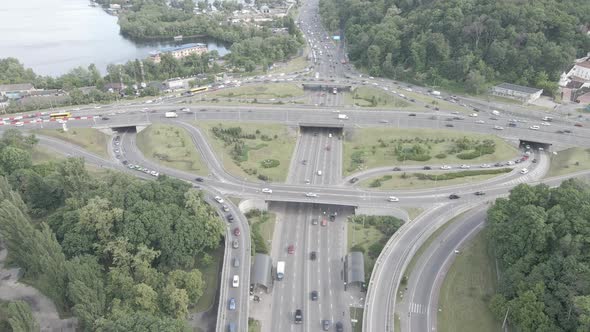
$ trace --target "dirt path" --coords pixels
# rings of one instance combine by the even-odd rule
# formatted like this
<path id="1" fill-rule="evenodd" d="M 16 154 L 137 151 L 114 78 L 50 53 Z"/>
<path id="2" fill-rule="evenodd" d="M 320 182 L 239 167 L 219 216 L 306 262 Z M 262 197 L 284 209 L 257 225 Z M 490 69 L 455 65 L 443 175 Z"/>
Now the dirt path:
<path id="1" fill-rule="evenodd" d="M 7 301 L 20 300 L 24 301 L 30 305 L 32 312 L 40 327 L 40 331 L 45 332 L 74 332 L 77 322 L 75 318 L 61 319 L 53 302 L 39 291 L 31 286 L 18 282 L 20 268 L 5 268 L 4 264 L 7 254 L 6 248 L 0 243 L 0 299 Z"/>

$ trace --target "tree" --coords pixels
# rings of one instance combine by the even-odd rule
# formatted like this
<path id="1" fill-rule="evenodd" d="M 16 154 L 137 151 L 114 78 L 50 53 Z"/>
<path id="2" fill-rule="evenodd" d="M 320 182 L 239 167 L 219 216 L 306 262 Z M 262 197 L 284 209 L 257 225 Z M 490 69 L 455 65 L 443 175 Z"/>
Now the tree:
<path id="1" fill-rule="evenodd" d="M 39 325 L 33 316 L 30 306 L 26 302 L 22 301 L 15 301 L 8 303 L 6 315 L 8 316 L 8 321 L 13 332 L 32 332 L 39 331 L 40 328 Z"/>
<path id="2" fill-rule="evenodd" d="M 64 193 L 68 197 L 76 196 L 79 197 L 83 197 L 84 193 L 90 189 L 91 180 L 84 166 L 84 160 L 81 158 L 68 158 L 65 160 L 58 164 L 56 170 L 59 176 Z"/>
<path id="3" fill-rule="evenodd" d="M 469 92 L 476 94 L 480 94 L 486 90 L 486 81 L 484 76 L 477 70 L 471 70 L 467 76 L 465 82 L 466 87 Z"/>
<path id="4" fill-rule="evenodd" d="M 30 167 L 32 164 L 31 156 L 29 152 L 14 146 L 9 146 L 1 150 L 0 158 L 0 162 L 3 169 L 9 174 L 16 170 Z"/>

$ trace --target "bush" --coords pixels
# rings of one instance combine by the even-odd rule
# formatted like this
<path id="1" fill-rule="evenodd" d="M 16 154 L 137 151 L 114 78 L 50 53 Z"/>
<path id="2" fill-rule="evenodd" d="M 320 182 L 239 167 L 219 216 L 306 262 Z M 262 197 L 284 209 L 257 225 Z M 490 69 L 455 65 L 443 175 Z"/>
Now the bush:
<path id="1" fill-rule="evenodd" d="M 380 187 L 382 184 L 380 179 L 376 179 L 372 181 L 369 185 L 369 187 L 373 188 Z"/>
<path id="2" fill-rule="evenodd" d="M 473 151 L 469 152 L 465 152 L 457 154 L 456 157 L 463 160 L 468 160 L 477 158 L 481 156 L 480 152 L 476 151 Z"/>
<path id="3" fill-rule="evenodd" d="M 443 159 L 447 157 L 447 155 L 443 153 L 440 153 L 436 155 L 435 158 L 439 159 Z"/>
<path id="4" fill-rule="evenodd" d="M 269 181 L 269 177 L 265 175 L 261 174 L 258 174 L 257 178 L 260 180 L 265 181 Z"/>
<path id="5" fill-rule="evenodd" d="M 273 159 L 267 159 L 262 161 L 261 162 L 261 166 L 264 168 L 272 168 L 276 167 L 280 165 L 280 161 Z"/>
<path id="6" fill-rule="evenodd" d="M 350 250 L 351 252 L 356 251 L 362 252 L 363 254 L 367 252 L 366 251 L 364 247 L 360 244 L 355 244 L 357 245 L 352 246 Z"/>

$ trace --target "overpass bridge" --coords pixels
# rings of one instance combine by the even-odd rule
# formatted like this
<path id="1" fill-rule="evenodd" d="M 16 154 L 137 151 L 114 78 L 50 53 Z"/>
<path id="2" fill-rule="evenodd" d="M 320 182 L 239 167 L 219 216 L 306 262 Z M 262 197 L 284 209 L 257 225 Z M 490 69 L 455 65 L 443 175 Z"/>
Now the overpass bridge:
<path id="1" fill-rule="evenodd" d="M 138 133 L 140 132 L 152 124 L 151 122 L 145 121 L 130 121 L 132 122 L 114 123 L 103 124 L 92 126 L 96 129 L 108 135 L 112 135 L 118 132 L 125 131 L 130 131 L 128 130 L 134 131 Z"/>

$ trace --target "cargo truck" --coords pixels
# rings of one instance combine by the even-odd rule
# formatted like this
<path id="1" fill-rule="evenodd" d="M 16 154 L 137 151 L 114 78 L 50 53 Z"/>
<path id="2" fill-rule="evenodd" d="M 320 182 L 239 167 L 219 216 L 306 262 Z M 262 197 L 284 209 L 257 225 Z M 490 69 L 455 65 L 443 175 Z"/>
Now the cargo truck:
<path id="1" fill-rule="evenodd" d="M 342 120 L 349 119 L 349 117 L 345 114 L 338 114 L 337 118 Z"/>
<path id="2" fill-rule="evenodd" d="M 285 261 L 278 261 L 277 264 L 277 271 L 276 269 L 277 280 L 279 280 L 279 281 L 283 279 L 285 270 Z"/>
<path id="3" fill-rule="evenodd" d="M 175 112 L 165 112 L 165 118 L 177 118 L 178 116 L 179 115 Z"/>

